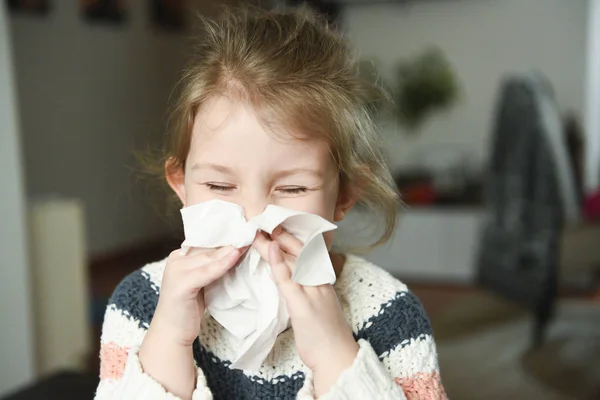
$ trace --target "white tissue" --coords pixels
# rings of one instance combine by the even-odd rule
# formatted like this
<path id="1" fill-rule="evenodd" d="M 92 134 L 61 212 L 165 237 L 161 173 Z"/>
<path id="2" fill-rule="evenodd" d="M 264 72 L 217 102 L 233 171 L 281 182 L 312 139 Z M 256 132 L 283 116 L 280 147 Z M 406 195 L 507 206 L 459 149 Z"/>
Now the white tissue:
<path id="1" fill-rule="evenodd" d="M 240 205 L 219 200 L 212 200 L 181 209 L 185 238 L 181 249 L 186 254 L 190 247 L 213 248 L 225 246 L 245 247 L 252 244 L 258 230 L 270 233 L 279 225 L 300 240 L 304 245 L 296 261 L 292 279 L 301 285 L 312 286 L 335 283 L 336 277 L 322 233 L 336 229 L 335 225 L 321 217 L 269 204 L 263 213 L 247 221 Z M 286 307 L 271 276 L 270 267 L 252 246 L 237 267 L 220 279 L 204 289 L 205 302 L 208 312 L 231 333 L 243 342 L 231 367 L 256 372 L 271 350 L 278 335 L 289 326 L 289 316 Z"/>

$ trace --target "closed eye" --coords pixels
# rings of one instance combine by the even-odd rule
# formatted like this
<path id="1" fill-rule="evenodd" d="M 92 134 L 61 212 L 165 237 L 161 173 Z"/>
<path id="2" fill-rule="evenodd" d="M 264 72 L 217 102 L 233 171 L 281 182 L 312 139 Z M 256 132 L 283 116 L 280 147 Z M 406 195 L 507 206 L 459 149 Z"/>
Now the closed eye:
<path id="1" fill-rule="evenodd" d="M 221 184 L 211 183 L 205 183 L 205 184 L 210 190 L 214 191 L 218 191 L 225 192 L 231 191 L 236 188 L 235 187 Z"/>
<path id="2" fill-rule="evenodd" d="M 308 191 L 308 188 L 304 187 L 298 187 L 286 187 L 278 188 L 277 190 L 283 193 L 288 194 L 297 194 L 304 193 Z"/>

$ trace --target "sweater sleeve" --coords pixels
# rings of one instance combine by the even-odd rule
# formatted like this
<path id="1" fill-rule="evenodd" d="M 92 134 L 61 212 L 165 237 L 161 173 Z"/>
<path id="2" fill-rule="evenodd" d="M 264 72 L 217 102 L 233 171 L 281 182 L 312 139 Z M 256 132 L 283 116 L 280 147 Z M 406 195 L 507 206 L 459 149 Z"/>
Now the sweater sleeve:
<path id="1" fill-rule="evenodd" d="M 402 390 L 391 378 L 389 374 L 367 341 L 361 339 L 358 343 L 359 345 L 359 352 L 352 366 L 342 374 L 336 383 L 325 396 L 318 397 L 321 400 L 354 400 L 372 398 L 376 398 L 382 400 L 406 400 L 407 398 Z M 310 400 L 315 399 L 312 376 L 308 375 L 304 386 L 298 394 L 297 400 Z"/>
<path id="2" fill-rule="evenodd" d="M 367 398 L 375 398 L 383 400 L 443 400 L 447 398 L 440 380 L 436 349 L 429 322 L 421 305 L 417 298 L 409 292 L 402 292 L 382 307 L 380 313 L 370 319 L 355 336 L 358 338 L 359 352 L 352 366 L 342 374 L 330 391 L 318 399 L 323 400 L 355 400 Z M 307 375 L 305 384 L 298 396 L 298 400 L 314 399 L 312 376 Z"/>
<path id="3" fill-rule="evenodd" d="M 116 399 L 153 399 L 176 400 L 178 397 L 166 391 L 164 387 L 150 376 L 144 372 L 138 356 L 138 350 L 142 343 L 154 311 L 158 295 L 157 287 L 151 283 L 149 275 L 139 271 L 125 278 L 117 288 L 110 300 L 105 314 L 102 331 L 100 357 L 100 382 L 96 392 L 95 400 Z M 203 372 L 198 367 L 195 389 L 192 396 L 192 400 L 212 400 L 212 395 L 208 387 Z"/>

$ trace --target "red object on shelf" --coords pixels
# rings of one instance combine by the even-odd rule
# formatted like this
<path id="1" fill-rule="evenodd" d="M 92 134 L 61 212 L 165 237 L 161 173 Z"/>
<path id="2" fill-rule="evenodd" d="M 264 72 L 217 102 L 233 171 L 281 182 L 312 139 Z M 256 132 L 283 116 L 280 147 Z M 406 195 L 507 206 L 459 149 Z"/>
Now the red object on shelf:
<path id="1" fill-rule="evenodd" d="M 587 220 L 592 221 L 596 221 L 600 220 L 600 190 L 597 191 L 587 196 L 584 202 L 584 213 Z"/>
<path id="2" fill-rule="evenodd" d="M 404 203 L 408 205 L 429 205 L 435 203 L 436 199 L 436 194 L 433 185 L 430 183 L 425 183 L 423 184 L 416 184 L 406 188 L 401 192 L 401 197 Z"/>

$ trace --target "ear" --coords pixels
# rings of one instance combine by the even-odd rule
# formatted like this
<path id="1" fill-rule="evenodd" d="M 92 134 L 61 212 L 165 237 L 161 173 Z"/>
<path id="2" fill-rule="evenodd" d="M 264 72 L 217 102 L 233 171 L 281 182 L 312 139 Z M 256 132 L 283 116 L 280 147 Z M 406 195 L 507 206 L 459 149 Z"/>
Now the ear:
<path id="1" fill-rule="evenodd" d="M 343 178 L 340 184 L 340 188 L 337 199 L 334 214 L 334 221 L 337 222 L 343 220 L 348 212 L 352 209 L 358 199 L 356 190 L 352 189 L 352 185 L 348 184 Z"/>
<path id="2" fill-rule="evenodd" d="M 187 206 L 186 205 L 186 197 L 184 176 L 184 172 L 182 166 L 177 166 L 173 158 L 169 158 L 165 164 L 165 173 L 166 179 L 168 183 L 171 188 L 177 195 L 182 203 L 183 207 Z"/>

